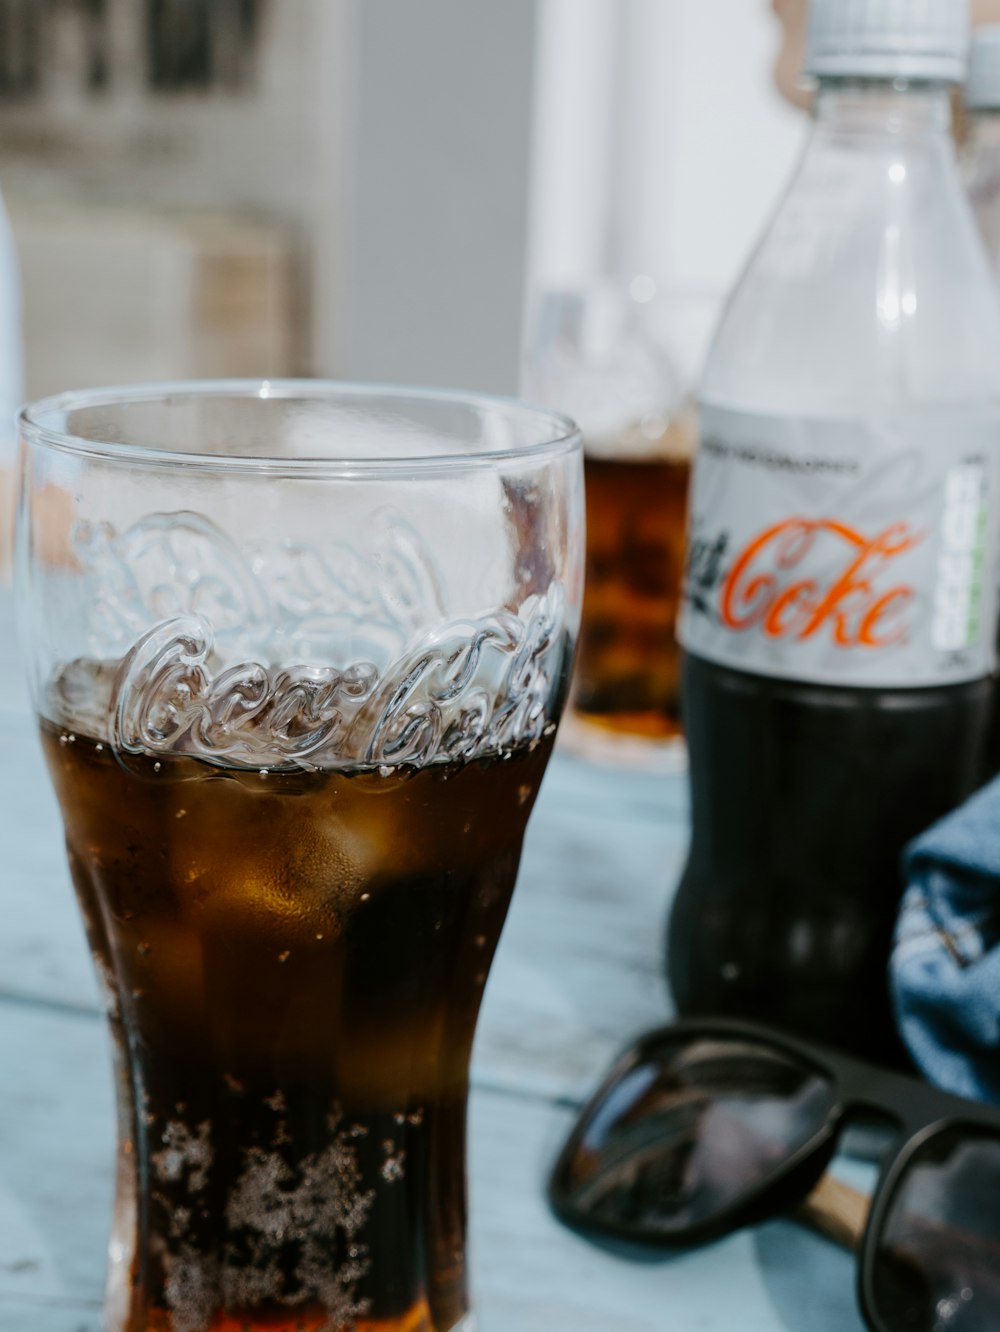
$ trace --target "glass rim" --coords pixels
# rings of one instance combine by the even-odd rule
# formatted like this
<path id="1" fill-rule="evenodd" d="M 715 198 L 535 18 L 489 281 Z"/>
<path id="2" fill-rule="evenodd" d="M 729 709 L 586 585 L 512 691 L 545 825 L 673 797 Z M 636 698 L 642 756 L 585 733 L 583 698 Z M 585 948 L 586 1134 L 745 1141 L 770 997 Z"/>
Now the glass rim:
<path id="1" fill-rule="evenodd" d="M 565 414 L 508 396 L 468 391 L 310 377 L 185 379 L 66 391 L 24 403 L 17 412 L 19 434 L 24 440 L 71 456 L 172 470 L 290 477 L 303 476 L 352 479 L 489 469 L 508 462 L 557 456 L 583 448 L 580 428 Z M 541 439 L 504 449 L 473 449 L 468 443 L 452 453 L 370 456 L 348 455 L 334 457 L 222 454 L 89 439 L 45 423 L 45 418 L 83 409 L 152 402 L 174 398 L 200 399 L 327 400 L 347 403 L 364 399 L 381 399 L 387 404 L 411 402 L 447 405 L 494 413 L 509 419 L 547 421 L 550 427 Z"/>

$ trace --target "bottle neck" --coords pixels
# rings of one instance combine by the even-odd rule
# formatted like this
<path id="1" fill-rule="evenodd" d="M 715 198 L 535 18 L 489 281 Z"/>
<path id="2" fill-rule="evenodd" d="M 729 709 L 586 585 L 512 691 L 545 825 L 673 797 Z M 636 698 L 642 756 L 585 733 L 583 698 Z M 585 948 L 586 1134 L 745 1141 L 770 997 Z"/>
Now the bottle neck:
<path id="1" fill-rule="evenodd" d="M 836 79 L 820 81 L 814 105 L 815 133 L 821 137 L 870 136 L 881 138 L 948 138 L 952 122 L 950 88 L 943 84 L 892 82 Z"/>

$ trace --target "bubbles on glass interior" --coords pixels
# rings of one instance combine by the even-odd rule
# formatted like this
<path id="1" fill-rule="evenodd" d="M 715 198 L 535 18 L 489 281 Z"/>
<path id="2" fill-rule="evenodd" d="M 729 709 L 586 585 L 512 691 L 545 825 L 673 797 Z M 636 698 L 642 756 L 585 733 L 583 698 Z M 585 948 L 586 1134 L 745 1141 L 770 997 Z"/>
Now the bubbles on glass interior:
<path id="1" fill-rule="evenodd" d="M 159 1135 L 162 1147 L 150 1155 L 157 1186 L 156 1204 L 166 1213 L 157 1248 L 164 1275 L 163 1289 L 173 1328 L 185 1332 L 203 1332 L 220 1309 L 293 1308 L 307 1304 L 322 1309 L 331 1328 L 350 1327 L 370 1309 L 370 1300 L 358 1295 L 357 1285 L 370 1271 L 369 1247 L 362 1239 L 375 1201 L 375 1190 L 363 1184 L 357 1144 L 368 1130 L 345 1122 L 337 1106 L 327 1117 L 327 1144 L 292 1163 L 286 1154 L 290 1140 L 284 1120 L 276 1119 L 272 1144 L 243 1148 L 237 1170 L 225 1169 L 225 1228 L 213 1253 L 193 1239 L 207 1214 L 206 1191 L 217 1185 L 213 1144 L 219 1138 L 208 1121 L 193 1130 L 181 1119 L 168 1120 Z M 386 1159 L 383 1179 L 402 1177 L 401 1154 Z M 268 1102 L 277 1115 L 286 1109 L 278 1092 Z"/>

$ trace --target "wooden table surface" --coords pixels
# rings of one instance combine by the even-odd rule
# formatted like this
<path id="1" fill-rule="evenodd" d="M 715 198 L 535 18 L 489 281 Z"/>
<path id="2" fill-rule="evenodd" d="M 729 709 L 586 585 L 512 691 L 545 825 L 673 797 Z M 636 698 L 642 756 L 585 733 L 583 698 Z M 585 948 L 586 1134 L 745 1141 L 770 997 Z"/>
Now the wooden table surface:
<path id="1" fill-rule="evenodd" d="M 669 896 L 682 864 L 688 830 L 684 778 L 597 769 L 556 752 L 531 821 L 515 898 L 486 994 L 474 1056 L 470 1176 L 474 1286 L 482 1332 L 860 1332 L 851 1254 L 787 1219 L 774 1220 L 693 1252 L 669 1255 L 611 1253 L 563 1229 L 547 1211 L 542 1181 L 579 1104 L 628 1038 L 670 1016 L 661 965 L 662 927 Z M 99 1332 L 111 1195 L 114 1132 L 108 1045 L 64 857 L 58 812 L 43 767 L 16 656 L 10 591 L 0 586 L 0 1198 L 0 1332 Z"/>

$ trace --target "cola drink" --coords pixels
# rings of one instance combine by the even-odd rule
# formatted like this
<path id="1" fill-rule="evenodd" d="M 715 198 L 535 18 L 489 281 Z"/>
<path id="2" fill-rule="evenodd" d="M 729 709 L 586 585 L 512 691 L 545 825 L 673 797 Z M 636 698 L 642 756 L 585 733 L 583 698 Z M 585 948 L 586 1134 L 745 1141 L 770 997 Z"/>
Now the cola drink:
<path id="1" fill-rule="evenodd" d="M 586 574 L 581 632 L 571 698 L 572 706 L 584 721 L 613 731 L 665 741 L 680 734 L 680 654 L 675 635 L 684 557 L 685 513 L 690 474 L 690 448 L 677 448 L 685 440 L 680 422 L 674 429 L 675 450 L 640 458 L 586 451 L 584 462 L 587 519 Z"/>
<path id="2" fill-rule="evenodd" d="M 692 849 L 670 918 L 668 967 L 673 992 L 680 1012 L 755 1016 L 883 1061 L 899 1062 L 902 1056 L 888 1001 L 885 972 L 901 885 L 899 848 L 974 787 L 983 755 L 982 740 L 992 700 L 989 680 L 950 690 L 862 691 L 764 680 L 688 656 L 683 676 L 687 738 L 691 754 Z"/>
<path id="3" fill-rule="evenodd" d="M 138 1195 L 152 1200 L 142 1221 L 142 1251 L 126 1255 L 127 1286 L 111 1302 L 125 1332 L 196 1332 L 355 1329 L 359 1332 L 451 1332 L 466 1315 L 464 1154 L 468 1056 L 485 981 L 514 884 L 524 830 L 551 747 L 554 727 L 533 743 L 469 762 L 433 763 L 424 768 L 274 769 L 222 765 L 190 754 L 116 754 L 106 733 L 87 733 L 88 717 L 107 715 L 107 668 L 75 662 L 71 672 L 81 711 L 41 719 L 43 745 L 65 821 L 70 866 L 97 968 L 105 980 L 115 1041 L 122 1137 L 118 1207 L 126 1214 Z M 118 1231 L 126 1242 L 135 1229 L 124 1215 Z"/>
<path id="4" fill-rule="evenodd" d="M 810 17 L 809 68 L 818 81 L 815 128 L 792 185 L 728 305 L 703 378 L 682 616 L 684 720 L 690 756 L 693 840 L 668 927 L 668 975 L 679 1011 L 754 1016 L 883 1060 L 903 1060 L 890 1009 L 886 969 L 901 888 L 899 855 L 907 840 L 961 801 L 979 780 L 991 704 L 995 627 L 996 504 L 1000 423 L 992 398 L 1000 378 L 1000 312 L 953 160 L 948 87 L 962 76 L 967 20 L 959 0 L 939 0 L 907 15 L 875 0 L 851 7 L 815 0 Z"/>

